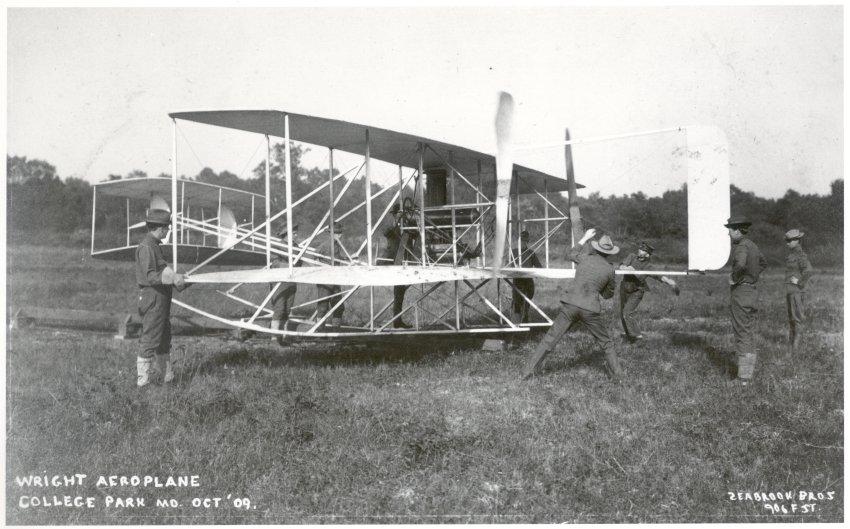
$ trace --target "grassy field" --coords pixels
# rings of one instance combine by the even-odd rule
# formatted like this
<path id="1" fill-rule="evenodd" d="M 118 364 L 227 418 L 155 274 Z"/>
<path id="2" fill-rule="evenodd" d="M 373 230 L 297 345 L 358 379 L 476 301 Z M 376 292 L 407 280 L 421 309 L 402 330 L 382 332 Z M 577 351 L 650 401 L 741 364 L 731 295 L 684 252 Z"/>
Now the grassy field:
<path id="1" fill-rule="evenodd" d="M 264 340 L 239 342 L 211 337 L 175 337 L 179 380 L 173 386 L 135 389 L 136 341 L 114 341 L 110 335 L 51 329 L 18 330 L 7 336 L 7 400 L 6 523 L 14 524 L 554 522 L 668 522 L 843 521 L 843 276 L 823 273 L 812 281 L 809 298 L 810 329 L 802 351 L 790 362 L 778 362 L 787 331 L 779 271 L 770 271 L 764 278 L 757 342 L 760 353 L 755 383 L 747 389 L 727 389 L 725 371 L 731 349 L 727 279 L 721 275 L 684 277 L 680 298 L 660 286 L 644 298 L 641 316 L 647 340 L 620 348 L 627 381 L 622 387 L 609 384 L 591 338 L 583 333 L 572 335 L 548 359 L 542 376 L 523 383 L 517 374 L 540 334 L 514 341 L 505 353 L 483 352 L 475 341 L 411 342 L 398 346 L 303 344 L 281 350 Z M 84 250 L 11 247 L 8 253 L 7 304 L 130 311 L 135 305 L 131 267 L 89 260 Z M 197 488 L 96 487 L 99 475 L 199 476 Z M 83 485 L 55 487 L 18 486 L 15 476 L 86 474 Z M 95 507 L 20 507 L 23 496 L 91 497 Z M 537 298 L 546 307 L 556 306 L 556 283 L 539 283 Z M 143 497 L 146 507 L 106 506 L 107 498 Z M 756 501 L 751 494 L 793 492 L 793 500 Z M 194 498 L 221 498 L 218 507 L 193 506 Z M 176 500 L 178 507 L 155 507 L 156 498 Z"/>

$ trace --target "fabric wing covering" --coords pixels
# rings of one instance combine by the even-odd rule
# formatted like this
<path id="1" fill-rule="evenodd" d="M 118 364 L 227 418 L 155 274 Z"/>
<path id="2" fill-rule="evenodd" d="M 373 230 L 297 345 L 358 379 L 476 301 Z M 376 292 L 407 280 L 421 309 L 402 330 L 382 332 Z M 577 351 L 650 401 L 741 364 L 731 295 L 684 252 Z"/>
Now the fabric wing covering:
<path id="1" fill-rule="evenodd" d="M 285 138 L 285 116 L 289 116 L 291 140 L 335 149 L 364 156 L 366 131 L 370 131 L 370 157 L 392 164 L 413 167 L 412 161 L 417 160 L 416 150 L 420 142 L 426 144 L 432 149 L 426 149 L 424 155 L 424 167 L 443 167 L 451 152 L 452 165 L 472 183 L 477 179 L 479 161 L 481 165 L 481 173 L 486 183 L 495 181 L 495 156 L 461 147 L 422 137 L 354 123 L 274 110 L 177 111 L 168 115 L 172 118 L 278 137 Z M 567 191 L 566 180 L 534 169 L 515 164 L 514 169 L 519 178 L 521 194 L 540 192 L 547 188 L 549 192 Z M 516 193 L 516 178 L 510 192 Z"/>

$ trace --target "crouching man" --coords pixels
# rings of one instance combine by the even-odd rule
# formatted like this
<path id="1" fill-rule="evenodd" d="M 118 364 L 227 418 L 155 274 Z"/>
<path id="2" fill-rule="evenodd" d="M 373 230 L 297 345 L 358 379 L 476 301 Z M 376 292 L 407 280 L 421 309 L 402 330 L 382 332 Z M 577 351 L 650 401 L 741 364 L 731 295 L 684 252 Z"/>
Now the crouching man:
<path id="1" fill-rule="evenodd" d="M 146 218 L 147 233 L 137 247 L 135 257 L 135 270 L 136 280 L 139 287 L 138 310 L 142 320 L 142 331 L 140 339 L 141 352 L 137 359 L 137 387 L 144 387 L 151 383 L 154 376 L 154 359 L 156 362 L 156 369 L 164 382 L 171 382 L 174 376 L 170 356 L 171 335 L 170 320 L 171 297 L 173 287 L 181 291 L 185 288 L 184 276 L 174 272 L 164 259 L 160 243 L 167 235 L 170 229 L 170 212 L 152 208 Z"/>
<path id="2" fill-rule="evenodd" d="M 617 382 L 621 381 L 622 373 L 618 360 L 615 347 L 610 337 L 605 319 L 601 313 L 600 295 L 607 300 L 614 296 L 615 276 L 613 266 L 607 259 L 619 252 L 619 248 L 615 246 L 609 236 L 603 235 L 598 242 L 594 240 L 590 242 L 591 248 L 586 250 L 583 245 L 595 236 L 595 229 L 589 229 L 576 246 L 569 251 L 569 258 L 577 263 L 575 276 L 565 296 L 561 301 L 561 307 L 552 325 L 529 359 L 524 369 L 523 378 L 527 379 L 533 376 L 547 355 L 557 344 L 564 334 L 582 324 L 592 335 L 603 349 L 610 376 Z"/>

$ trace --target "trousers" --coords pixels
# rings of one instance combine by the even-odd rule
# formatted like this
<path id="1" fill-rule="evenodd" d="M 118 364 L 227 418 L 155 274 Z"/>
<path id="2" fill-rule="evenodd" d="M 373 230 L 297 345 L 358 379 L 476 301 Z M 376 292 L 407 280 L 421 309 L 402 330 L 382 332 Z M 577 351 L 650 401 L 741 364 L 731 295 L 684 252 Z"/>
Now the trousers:
<path id="1" fill-rule="evenodd" d="M 618 360 L 615 347 L 609 335 L 606 323 L 601 313 L 596 313 L 562 302 L 561 307 L 552 325 L 544 337 L 538 344 L 525 366 L 524 375 L 529 376 L 533 374 L 543 362 L 548 353 L 552 350 L 566 333 L 580 326 L 585 327 L 596 340 L 603 350 L 608 367 L 615 376 L 620 376 L 622 372 Z"/>
<path id="2" fill-rule="evenodd" d="M 340 300 L 340 296 L 336 296 L 336 297 L 321 301 L 317 303 L 317 315 L 320 320 L 330 309 L 334 305 Z M 333 295 L 341 292 L 341 287 L 337 285 L 317 285 L 319 298 Z M 342 318 L 344 311 L 344 304 L 342 304 L 332 313 L 331 318 Z"/>
<path id="3" fill-rule="evenodd" d="M 289 288 L 284 290 L 280 290 L 271 298 L 270 303 L 273 313 L 272 320 L 279 320 L 281 321 L 288 320 L 295 298 L 297 290 L 292 288 Z"/>
<path id="4" fill-rule="evenodd" d="M 730 297 L 730 309 L 734 338 L 734 347 L 738 371 L 738 377 L 745 380 L 750 380 L 753 376 L 757 359 L 757 353 L 754 341 L 754 337 L 757 314 L 758 292 L 755 285 L 747 283 L 732 285 Z"/>
<path id="5" fill-rule="evenodd" d="M 641 332 L 635 317 L 638 306 L 643 298 L 644 292 L 642 289 L 630 292 L 626 290 L 626 283 L 622 281 L 620 289 L 620 296 L 619 303 L 620 317 L 623 329 L 628 337 L 634 337 L 639 336 Z"/>
<path id="6" fill-rule="evenodd" d="M 804 292 L 800 291 L 799 292 L 789 293 L 786 294 L 786 305 L 789 324 L 792 331 L 799 327 L 805 323 L 805 305 Z"/>
<path id="7" fill-rule="evenodd" d="M 404 298 L 409 285 L 395 285 L 393 288 L 393 295 L 394 299 L 393 304 L 393 315 L 396 316 L 403 310 Z"/>
<path id="8" fill-rule="evenodd" d="M 512 304 L 512 311 L 520 315 L 520 323 L 527 323 L 529 320 L 528 312 L 529 310 L 529 304 L 523 297 L 520 292 L 530 299 L 533 298 L 535 291 L 535 284 L 533 279 L 527 278 L 518 278 L 514 280 L 514 286 L 517 291 L 513 291 Z"/>
<path id="9" fill-rule="evenodd" d="M 158 286 L 154 287 L 144 287 L 139 291 L 138 312 L 142 319 L 142 329 L 139 342 L 142 350 L 139 356 L 143 358 L 152 358 L 156 355 L 166 355 L 170 353 L 171 337 L 170 315 L 172 290 L 170 286 Z"/>

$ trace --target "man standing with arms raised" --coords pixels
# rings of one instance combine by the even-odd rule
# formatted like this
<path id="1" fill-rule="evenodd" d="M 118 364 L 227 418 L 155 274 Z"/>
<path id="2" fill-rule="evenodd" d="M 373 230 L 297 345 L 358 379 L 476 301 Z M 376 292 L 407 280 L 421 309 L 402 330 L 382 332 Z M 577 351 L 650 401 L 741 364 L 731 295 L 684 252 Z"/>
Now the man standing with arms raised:
<path id="1" fill-rule="evenodd" d="M 649 291 L 648 279 L 653 279 L 664 283 L 672 287 L 677 296 L 680 292 L 679 288 L 675 282 L 665 276 L 645 275 L 624 275 L 620 287 L 620 294 L 619 305 L 621 321 L 626 339 L 631 342 L 644 339 L 635 317 L 638 307 L 645 293 Z M 649 269 L 651 258 L 655 248 L 645 242 L 641 242 L 636 253 L 629 254 L 620 266 L 620 270 L 627 270 L 640 271 Z"/>
<path id="2" fill-rule="evenodd" d="M 613 266 L 607 259 L 619 252 L 619 248 L 615 246 L 609 236 L 603 235 L 599 241 L 591 240 L 589 249 L 585 249 L 584 244 L 595 236 L 595 229 L 588 229 L 577 245 L 569 251 L 569 258 L 577 263 L 576 273 L 567 293 L 561 301 L 560 310 L 548 332 L 537 346 L 526 364 L 523 375 L 524 379 L 532 378 L 548 353 L 553 349 L 564 334 L 578 325 L 584 325 L 597 341 L 603 349 L 610 376 L 616 381 L 620 381 L 622 374 L 614 345 L 609 335 L 607 323 L 601 313 L 600 295 L 607 300 L 614 296 L 615 276 Z"/>

